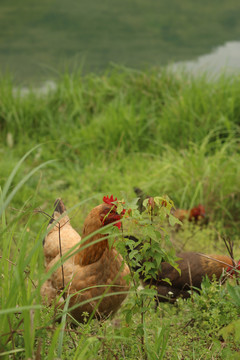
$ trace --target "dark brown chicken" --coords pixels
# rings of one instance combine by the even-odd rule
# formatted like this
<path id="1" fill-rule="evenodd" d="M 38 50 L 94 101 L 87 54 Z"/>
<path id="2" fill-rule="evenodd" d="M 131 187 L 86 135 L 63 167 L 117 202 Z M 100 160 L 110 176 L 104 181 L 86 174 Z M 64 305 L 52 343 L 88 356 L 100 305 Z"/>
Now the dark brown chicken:
<path id="1" fill-rule="evenodd" d="M 129 274 L 129 269 L 127 265 L 123 263 L 122 257 L 113 246 L 110 249 L 107 238 L 100 240 L 107 236 L 96 232 L 108 224 L 115 222 L 117 227 L 121 228 L 121 222 L 116 222 L 123 217 L 117 213 L 116 199 L 103 197 L 103 203 L 92 210 L 87 217 L 84 223 L 82 240 L 76 231 L 72 228 L 69 218 L 65 212 L 65 207 L 60 199 L 57 200 L 57 205 L 53 215 L 53 219 L 49 225 L 50 230 L 45 239 L 44 246 L 44 253 L 46 261 L 46 271 L 48 272 L 60 259 L 59 234 L 59 224 L 60 226 L 61 250 L 63 255 L 67 252 L 74 246 L 76 252 L 76 245 L 80 242 L 77 253 L 73 255 L 63 263 L 63 268 L 59 267 L 42 286 L 41 293 L 47 304 L 57 301 L 60 306 L 64 299 L 57 300 L 64 287 L 67 287 L 67 293 L 70 297 L 69 308 L 74 307 L 71 312 L 72 316 L 79 322 L 83 321 L 83 312 L 90 314 L 96 310 L 95 316 L 99 318 L 104 317 L 116 312 L 127 295 L 129 287 L 124 277 Z M 63 217 L 58 221 L 59 216 Z M 87 237 L 93 233 L 93 236 Z"/>
<path id="2" fill-rule="evenodd" d="M 235 266 L 240 269 L 239 263 L 236 265 L 231 258 L 225 255 L 207 254 L 209 255 L 195 252 L 184 252 L 176 255 L 181 259 L 177 261 L 180 271 L 180 273 L 168 263 L 164 262 L 161 265 L 161 269 L 157 275 L 157 280 L 153 279 L 152 284 L 157 287 L 159 301 L 168 301 L 172 303 L 176 301 L 177 297 L 182 296 L 180 297 L 186 298 L 190 297 L 189 291 L 192 287 L 193 290 L 200 289 L 203 278 L 207 275 L 210 280 L 214 279 L 219 280 L 223 274 L 226 279 L 226 273 L 233 274 Z M 170 279 L 171 285 L 162 280 L 166 278 Z"/>
<path id="3" fill-rule="evenodd" d="M 143 285 L 151 285 L 156 287 L 158 294 L 158 299 L 161 303 L 167 301 L 171 303 L 174 303 L 178 297 L 188 298 L 190 295 L 189 291 L 191 288 L 194 290 L 200 289 L 202 281 L 206 275 L 212 281 L 214 274 L 217 281 L 224 275 L 226 279 L 226 272 L 230 276 L 234 273 L 235 269 L 240 270 L 240 261 L 236 265 L 231 258 L 225 255 L 207 254 L 209 255 L 195 252 L 185 252 L 177 254 L 177 258 L 181 258 L 177 262 L 180 272 L 180 273 L 167 262 L 162 262 L 159 270 L 156 275 L 156 279 L 153 278 L 146 280 L 144 274 L 140 272 L 140 277 L 143 281 Z M 138 240 L 133 236 L 129 236 L 125 237 L 137 242 Z M 171 285 L 167 282 L 163 280 L 167 278 L 171 281 Z M 134 268 L 135 271 L 140 268 L 141 264 L 139 264 L 139 267 Z M 126 249 L 130 252 L 129 248 Z"/>

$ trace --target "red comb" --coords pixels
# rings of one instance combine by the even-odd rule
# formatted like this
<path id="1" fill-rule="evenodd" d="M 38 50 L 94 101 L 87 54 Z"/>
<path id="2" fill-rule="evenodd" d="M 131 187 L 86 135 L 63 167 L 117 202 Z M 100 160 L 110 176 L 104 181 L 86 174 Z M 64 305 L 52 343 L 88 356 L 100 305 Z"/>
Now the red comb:
<path id="1" fill-rule="evenodd" d="M 110 198 L 108 196 L 104 196 L 103 198 L 103 202 L 105 202 L 107 204 L 114 205 L 113 202 L 117 201 L 117 197 L 116 199 L 113 199 L 113 195 L 111 195 Z"/>

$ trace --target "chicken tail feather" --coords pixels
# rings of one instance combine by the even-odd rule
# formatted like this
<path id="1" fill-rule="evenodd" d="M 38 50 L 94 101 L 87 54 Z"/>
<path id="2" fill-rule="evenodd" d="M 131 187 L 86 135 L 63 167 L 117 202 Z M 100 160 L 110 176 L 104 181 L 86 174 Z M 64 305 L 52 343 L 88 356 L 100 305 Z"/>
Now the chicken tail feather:
<path id="1" fill-rule="evenodd" d="M 53 223 L 55 221 L 54 212 L 58 212 L 60 215 L 64 213 L 66 210 L 66 208 L 62 200 L 60 199 L 62 198 L 59 198 L 55 200 L 54 207 L 54 211 L 49 222 L 49 225 Z"/>
<path id="2" fill-rule="evenodd" d="M 57 212 L 61 215 L 66 211 L 66 208 L 62 200 L 60 199 L 62 198 L 57 198 L 54 203 L 54 210 L 52 215 L 49 221 L 48 226 L 52 224 L 56 219 L 55 218 L 54 213 Z M 43 247 L 45 243 L 45 237 L 43 240 Z"/>

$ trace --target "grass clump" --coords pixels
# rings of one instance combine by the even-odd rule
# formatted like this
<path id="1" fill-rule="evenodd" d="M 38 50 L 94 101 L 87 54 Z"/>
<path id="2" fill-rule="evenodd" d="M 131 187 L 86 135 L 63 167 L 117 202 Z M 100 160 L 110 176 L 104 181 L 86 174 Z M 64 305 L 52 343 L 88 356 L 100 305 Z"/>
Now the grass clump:
<path id="1" fill-rule="evenodd" d="M 239 78 L 233 79 L 226 77 L 221 77 L 213 83 L 209 83 L 205 77 L 196 79 L 186 74 L 178 75 L 164 69 L 145 72 L 136 72 L 123 69 L 115 69 L 100 76 L 90 75 L 83 78 L 80 74 L 67 75 L 62 78 L 57 85 L 57 89 L 39 99 L 39 95 L 33 93 L 23 96 L 18 92 L 13 93 L 13 86 L 10 82 L 2 81 L 1 113 L 3 137 L 10 131 L 17 142 L 33 138 L 38 141 L 47 140 L 56 140 L 60 143 L 68 143 L 84 157 L 91 154 L 89 147 L 101 152 L 110 152 L 120 144 L 125 154 L 130 151 L 162 153 L 163 145 L 167 144 L 178 150 L 183 147 L 187 147 L 189 142 L 200 144 L 210 131 L 218 128 L 219 132 L 214 136 L 224 139 L 231 135 L 237 137 L 240 122 L 239 95 Z"/>

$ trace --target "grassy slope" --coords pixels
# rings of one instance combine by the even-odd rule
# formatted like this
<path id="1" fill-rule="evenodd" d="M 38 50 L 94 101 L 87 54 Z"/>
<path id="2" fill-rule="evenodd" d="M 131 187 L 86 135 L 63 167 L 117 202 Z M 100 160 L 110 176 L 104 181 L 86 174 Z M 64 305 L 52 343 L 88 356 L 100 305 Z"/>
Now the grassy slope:
<path id="1" fill-rule="evenodd" d="M 239 170 L 239 146 L 238 142 L 240 118 L 239 80 L 234 78 L 221 78 L 213 83 L 208 83 L 206 78 L 192 79 L 185 75 L 172 74 L 163 70 L 155 70 L 143 73 L 129 71 L 124 69 L 116 69 L 99 77 L 93 75 L 83 78 L 78 74 L 71 76 L 66 75 L 58 84 L 56 92 L 40 98 L 32 93 L 23 98 L 20 94 L 12 95 L 12 83 L 2 78 L 0 86 L 1 153 L 8 153 L 7 157 L 1 156 L 2 182 L 8 176 L 9 170 L 24 153 L 36 144 L 43 143 L 42 147 L 28 160 L 28 169 L 46 160 L 54 159 L 58 161 L 42 173 L 39 198 L 47 200 L 51 192 L 50 206 L 53 198 L 60 195 L 72 206 L 77 199 L 81 200 L 98 192 L 103 193 L 113 192 L 119 197 L 121 190 L 133 197 L 132 187 L 137 185 L 154 194 L 168 193 L 178 206 L 187 207 L 195 203 L 204 202 L 211 216 L 223 220 L 238 220 L 239 207 L 238 202 L 239 196 L 238 185 L 240 177 Z M 36 176 L 28 185 L 29 189 L 18 195 L 19 203 L 27 199 L 32 188 L 33 194 L 38 180 Z"/>
<path id="2" fill-rule="evenodd" d="M 57 90 L 45 96 L 40 97 L 33 93 L 22 97 L 20 93 L 13 92 L 13 84 L 6 78 L 1 78 L 0 89 L 0 119 L 1 141 L 0 150 L 1 184 L 5 182 L 11 170 L 25 152 L 35 145 L 43 144 L 29 156 L 14 179 L 15 184 L 33 168 L 47 160 L 56 159 L 55 163 L 48 165 L 31 178 L 15 196 L 6 214 L 8 222 L 15 217 L 18 210 L 24 205 L 26 210 L 39 206 L 50 213 L 55 198 L 61 196 L 68 207 L 93 195 L 97 197 L 83 204 L 71 221 L 81 233 L 81 225 L 88 211 L 100 201 L 103 194 L 133 197 L 133 186 L 142 187 L 145 191 L 154 195 L 168 194 L 174 201 L 177 206 L 187 208 L 200 202 L 205 205 L 211 221 L 209 227 L 193 236 L 187 226 L 184 233 L 175 235 L 178 244 L 187 243 L 185 248 L 206 251 L 224 251 L 217 233 L 230 235 L 235 241 L 239 240 L 239 202 L 240 158 L 238 141 L 240 120 L 240 83 L 238 78 L 227 78 L 223 76 L 214 82 L 208 82 L 205 77 L 194 79 L 184 74 L 174 74 L 165 70 L 153 70 L 146 72 L 137 72 L 120 68 L 116 68 L 101 76 L 90 75 L 84 78 L 79 74 L 64 76 L 57 85 Z M 33 215 L 25 229 L 27 236 L 24 241 L 34 241 L 44 221 L 40 215 Z M 187 354 L 186 336 L 179 344 L 175 344 L 175 354 L 182 347 Z M 21 228 L 25 227 L 29 214 L 20 221 Z M 21 242 L 21 233 L 18 228 L 14 236 Z M 203 351 L 203 347 L 192 340 L 198 351 Z M 184 321 L 184 315 L 177 314 L 178 321 Z M 162 309 L 173 316 L 173 309 Z M 18 254 L 15 250 L 12 260 L 17 260 Z M 41 249 L 38 249 L 39 260 L 41 264 Z M 134 350 L 130 341 L 130 354 Z M 186 307 L 182 314 L 189 311 Z M 170 358 L 174 357 L 169 349 Z M 36 278 L 34 270 L 32 276 Z M 110 335 L 113 330 L 108 329 Z"/>

